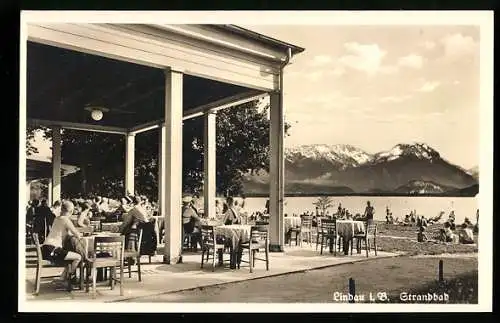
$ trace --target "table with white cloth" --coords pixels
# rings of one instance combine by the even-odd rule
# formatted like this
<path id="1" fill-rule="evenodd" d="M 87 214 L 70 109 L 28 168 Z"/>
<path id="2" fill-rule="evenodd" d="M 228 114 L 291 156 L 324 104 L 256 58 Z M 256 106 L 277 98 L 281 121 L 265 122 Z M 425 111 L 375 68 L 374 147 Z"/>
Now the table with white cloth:
<path id="1" fill-rule="evenodd" d="M 354 235 L 362 233 L 365 231 L 365 224 L 363 221 L 345 220 L 336 220 L 336 229 L 337 237 L 341 237 L 343 241 L 343 248 L 344 254 L 348 255 L 349 244 L 353 238 Z"/>
<path id="2" fill-rule="evenodd" d="M 214 232 L 216 236 L 223 236 L 227 242 L 228 241 L 231 248 L 231 253 L 230 268 L 234 269 L 238 260 L 238 255 L 241 250 L 241 244 L 247 242 L 250 238 L 250 234 L 252 225 L 237 225 L 228 225 L 214 226 Z"/>

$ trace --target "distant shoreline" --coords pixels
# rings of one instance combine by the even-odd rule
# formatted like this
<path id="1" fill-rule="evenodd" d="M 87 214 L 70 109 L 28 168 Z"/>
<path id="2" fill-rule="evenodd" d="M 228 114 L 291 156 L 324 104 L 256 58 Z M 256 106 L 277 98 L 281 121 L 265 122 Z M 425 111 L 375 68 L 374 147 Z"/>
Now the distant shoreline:
<path id="1" fill-rule="evenodd" d="M 285 193 L 285 197 L 309 197 L 326 196 L 339 197 L 356 196 L 360 197 L 364 196 L 377 197 L 377 196 L 384 197 L 475 197 L 475 195 L 454 193 L 444 193 L 434 194 L 430 193 L 426 194 L 414 194 L 400 193 L 402 194 L 394 193 Z M 245 197 L 252 198 L 269 198 L 269 194 L 261 193 L 244 193 Z"/>

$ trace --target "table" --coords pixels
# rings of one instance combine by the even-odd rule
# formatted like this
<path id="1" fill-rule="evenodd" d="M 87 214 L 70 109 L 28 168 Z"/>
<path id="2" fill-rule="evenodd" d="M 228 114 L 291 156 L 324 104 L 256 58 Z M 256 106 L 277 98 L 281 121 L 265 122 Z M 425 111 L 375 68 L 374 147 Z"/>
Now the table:
<path id="1" fill-rule="evenodd" d="M 85 236 L 82 238 L 84 242 L 86 252 L 85 253 L 90 257 L 92 256 L 94 249 L 94 238 L 97 237 L 105 237 L 116 236 L 120 236 L 120 233 L 108 232 L 100 232 L 100 233 L 87 236 Z"/>
<path id="2" fill-rule="evenodd" d="M 345 255 L 347 255 L 349 250 L 349 242 L 353 239 L 353 235 L 363 233 L 365 230 L 365 225 L 363 221 L 345 220 L 336 220 L 336 229 L 337 237 L 342 237 L 343 241 L 343 250 Z"/>
<path id="3" fill-rule="evenodd" d="M 214 231 L 215 235 L 223 236 L 231 241 L 231 247 L 230 268 L 235 270 L 238 259 L 238 255 L 240 251 L 240 247 L 242 243 L 249 241 L 250 237 L 250 233 L 252 225 L 223 225 L 219 226 L 215 226 Z M 219 257 L 219 262 L 221 260 Z"/>
<path id="4" fill-rule="evenodd" d="M 104 231 L 115 232 L 119 232 L 120 227 L 122 224 L 122 222 L 110 222 L 108 223 L 101 223 L 101 230 Z"/>

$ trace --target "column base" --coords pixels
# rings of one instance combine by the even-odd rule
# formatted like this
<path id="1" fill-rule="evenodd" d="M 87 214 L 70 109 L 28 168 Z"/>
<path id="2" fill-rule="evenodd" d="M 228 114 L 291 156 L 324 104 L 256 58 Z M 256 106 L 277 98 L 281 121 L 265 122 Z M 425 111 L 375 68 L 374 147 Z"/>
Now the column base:
<path id="1" fill-rule="evenodd" d="M 270 244 L 269 247 L 269 252 L 284 252 L 284 249 L 282 245 L 278 244 Z"/>
<path id="2" fill-rule="evenodd" d="M 165 255 L 163 257 L 163 263 L 166 264 L 181 264 L 182 262 L 182 256 L 174 257 L 169 257 Z"/>

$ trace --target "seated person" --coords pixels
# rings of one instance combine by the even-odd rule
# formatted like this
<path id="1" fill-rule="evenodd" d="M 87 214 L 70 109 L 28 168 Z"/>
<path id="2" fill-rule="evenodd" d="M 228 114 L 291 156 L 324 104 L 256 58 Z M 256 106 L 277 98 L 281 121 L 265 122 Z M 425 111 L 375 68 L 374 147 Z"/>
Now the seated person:
<path id="1" fill-rule="evenodd" d="M 196 237 L 200 233 L 200 229 L 201 219 L 198 215 L 193 206 L 192 201 L 192 196 L 187 196 L 183 198 L 182 203 L 183 204 L 182 211 L 183 235 L 182 241 L 184 241 L 184 234 L 192 234 L 191 239 L 195 238 L 195 241 L 191 240 L 191 243 L 197 246 L 198 240 Z"/>
<path id="2" fill-rule="evenodd" d="M 466 223 L 462 224 L 461 229 L 459 232 L 459 242 L 465 244 L 473 244 L 474 242 L 474 237 L 472 229 L 469 227 L 468 227 Z"/>
<path id="3" fill-rule="evenodd" d="M 417 235 L 417 241 L 420 242 L 424 242 L 429 240 L 427 236 L 424 231 L 425 231 L 425 227 L 424 226 L 420 226 L 419 231 Z"/>
<path id="4" fill-rule="evenodd" d="M 241 224 L 241 219 L 238 210 L 237 211 L 238 203 L 231 197 L 227 197 L 227 202 L 228 208 L 224 215 L 223 220 L 223 224 L 226 225 L 237 224 Z"/>
<path id="5" fill-rule="evenodd" d="M 471 227 L 473 226 L 469 218 L 466 217 L 464 220 L 464 224 L 467 226 L 471 226 Z"/>
<path id="6" fill-rule="evenodd" d="M 452 231 L 451 226 L 449 222 L 446 222 L 444 225 L 444 229 L 442 229 L 443 241 L 447 242 L 458 243 L 458 236 Z"/>
<path id="7" fill-rule="evenodd" d="M 89 204 L 85 203 L 82 206 L 82 210 L 80 214 L 78 216 L 77 221 L 78 227 L 86 227 L 90 226 L 90 219 L 92 216 L 91 207 Z"/>

